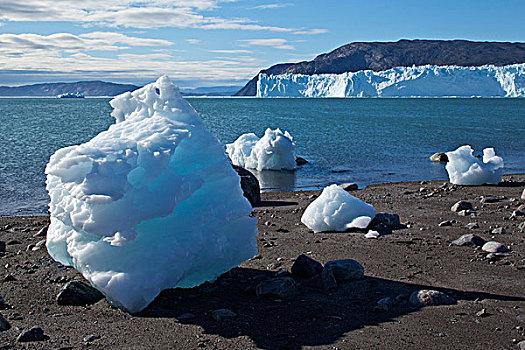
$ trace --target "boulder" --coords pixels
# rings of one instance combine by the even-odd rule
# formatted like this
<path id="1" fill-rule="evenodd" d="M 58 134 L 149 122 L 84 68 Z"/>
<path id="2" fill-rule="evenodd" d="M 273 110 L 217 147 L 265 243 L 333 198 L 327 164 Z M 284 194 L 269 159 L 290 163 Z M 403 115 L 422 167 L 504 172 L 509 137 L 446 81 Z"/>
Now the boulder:
<path id="1" fill-rule="evenodd" d="M 63 287 L 57 296 L 56 300 L 59 305 L 69 305 L 82 306 L 86 305 L 93 304 L 104 298 L 104 296 L 98 290 L 83 283 L 79 281 L 70 281 Z"/>
<path id="2" fill-rule="evenodd" d="M 434 154 L 429 158 L 429 159 L 434 162 L 448 162 L 448 156 L 445 154 L 447 153 L 439 152 Z"/>
<path id="3" fill-rule="evenodd" d="M 275 278 L 262 281 L 256 286 L 256 296 L 271 296 L 275 297 L 284 298 L 294 295 L 298 292 L 297 284 L 292 278 L 288 277 L 281 278 Z"/>
<path id="4" fill-rule="evenodd" d="M 431 306 L 446 305 L 451 305 L 456 303 L 455 299 L 442 292 L 434 290 L 420 290 L 412 293 L 409 298 L 409 302 L 412 306 L 417 307 Z"/>
<path id="5" fill-rule="evenodd" d="M 248 199 L 252 206 L 255 205 L 261 201 L 260 190 L 260 186 L 258 181 L 256 177 L 249 171 L 239 166 L 233 165 L 233 167 L 241 178 L 241 187 L 243 191 L 244 196 Z"/>
<path id="6" fill-rule="evenodd" d="M 303 278 L 309 278 L 321 272 L 323 268 L 322 264 L 315 260 L 303 254 L 301 254 L 295 261 L 291 268 L 292 275 L 293 274 Z"/>
<path id="7" fill-rule="evenodd" d="M 324 267 L 325 270 L 331 270 L 337 282 L 343 281 L 356 280 L 361 279 L 364 275 L 364 268 L 360 263 L 355 260 L 351 259 L 342 259 L 340 260 L 333 260 L 326 263 Z"/>
<path id="8" fill-rule="evenodd" d="M 504 245 L 498 242 L 492 241 L 488 241 L 490 242 L 486 242 L 482 247 L 482 250 L 491 253 L 495 253 L 504 252 L 508 250 L 508 248 Z"/>

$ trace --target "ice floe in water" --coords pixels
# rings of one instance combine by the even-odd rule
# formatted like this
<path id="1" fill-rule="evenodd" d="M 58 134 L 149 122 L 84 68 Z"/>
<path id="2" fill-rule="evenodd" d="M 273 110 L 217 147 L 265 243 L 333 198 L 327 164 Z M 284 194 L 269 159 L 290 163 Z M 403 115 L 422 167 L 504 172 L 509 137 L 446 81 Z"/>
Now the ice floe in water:
<path id="1" fill-rule="evenodd" d="M 293 141 L 293 137 L 286 131 L 284 133 L 279 129 L 271 130 L 273 129 L 267 128 L 264 135 L 260 140 L 254 133 L 249 133 L 241 135 L 236 141 L 226 146 L 226 150 L 233 164 L 247 168 L 260 170 L 284 170 L 282 169 L 292 170 L 296 168 L 295 155 L 295 145 Z"/>
<path id="2" fill-rule="evenodd" d="M 504 164 L 502 158 L 496 155 L 493 148 L 487 148 L 483 150 L 483 158 L 481 160 L 473 156 L 473 151 L 472 147 L 468 145 L 464 145 L 453 151 L 446 153 L 449 160 L 446 167 L 449 177 L 451 183 L 461 185 L 471 185 L 498 184 L 501 180 L 503 173 Z"/>
<path id="3" fill-rule="evenodd" d="M 312 202 L 306 209 L 301 219 L 302 223 L 315 232 L 336 231 L 345 231 L 351 228 L 358 228 L 363 229 L 367 227 L 376 214 L 375 208 L 371 205 L 353 196 L 337 185 L 332 185 L 325 188 L 319 197 Z"/>
<path id="4" fill-rule="evenodd" d="M 172 287 L 191 287 L 213 279 L 257 254 L 256 241 L 256 219 L 249 217 L 252 208 L 242 193 L 239 177 L 232 167 L 219 142 L 203 125 L 196 111 L 181 97 L 178 88 L 164 75 L 153 83 L 133 92 L 119 95 L 110 102 L 116 123 L 84 144 L 63 148 L 52 155 L 46 169 L 48 191 L 51 198 L 50 206 L 51 222 L 47 236 L 47 248 L 52 257 L 63 264 L 73 266 L 114 304 L 130 312 L 137 312 L 143 309 L 164 289 Z"/>

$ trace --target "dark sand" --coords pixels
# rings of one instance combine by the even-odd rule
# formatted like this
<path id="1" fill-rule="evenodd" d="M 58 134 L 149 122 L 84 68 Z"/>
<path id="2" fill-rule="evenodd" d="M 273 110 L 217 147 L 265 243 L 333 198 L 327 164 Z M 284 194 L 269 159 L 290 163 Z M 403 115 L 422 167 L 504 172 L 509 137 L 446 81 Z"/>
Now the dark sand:
<path id="1" fill-rule="evenodd" d="M 525 218 L 508 219 L 520 204 L 519 200 L 525 185 L 525 175 L 506 176 L 500 186 L 462 187 L 437 193 L 429 198 L 425 195 L 442 186 L 443 181 L 375 185 L 351 193 L 374 205 L 379 212 L 397 213 L 408 227 L 376 239 L 365 239 L 362 233 L 313 233 L 300 223 L 301 214 L 317 192 L 263 193 L 263 204 L 254 209 L 259 222 L 259 258 L 246 262 L 217 280 L 189 290 L 174 289 L 163 292 L 150 306 L 138 315 L 130 315 L 111 306 L 104 300 L 87 307 L 57 305 L 55 297 L 67 280 L 84 280 L 74 269 L 61 266 L 49 257 L 45 248 L 36 251 L 26 248 L 44 238 L 32 236 L 49 221 L 47 217 L 22 217 L 0 218 L 0 241 L 8 242 L 6 255 L 1 258 L 0 293 L 7 307 L 0 311 L 12 326 L 11 330 L 0 332 L 0 348 L 92 349 L 255 349 L 473 349 L 517 349 L 516 343 L 525 339 L 525 234 L 517 227 Z M 338 289 L 331 293 L 304 287 L 294 296 L 288 299 L 257 297 L 252 289 L 260 280 L 271 277 L 280 269 L 290 269 L 294 259 L 302 252 L 323 263 L 333 259 L 354 258 L 365 267 L 364 280 L 338 284 Z M 434 306 L 417 309 L 401 303 L 389 311 L 378 310 L 375 303 L 382 298 L 404 296 L 420 288 L 441 290 L 455 297 L 459 303 L 451 306 Z M 451 241 L 466 233 L 474 233 L 488 240 L 494 240 L 511 247 L 510 256 L 491 262 L 479 248 L 450 246 Z M 39 325 L 50 339 L 43 341 L 21 344 L 15 341 L 21 329 Z M 459 200 L 468 200 L 476 207 L 477 217 L 461 217 L 449 208 Z M 224 308 L 232 310 L 237 316 L 217 322 L 210 312 Z M 480 196 L 506 196 L 500 202 L 481 205 Z M 492 235 L 491 230 L 499 225 L 505 227 L 507 234 Z M 443 220 L 458 220 L 449 227 L 438 227 Z M 195 315 L 194 319 L 178 320 L 178 316 L 187 313 Z M 479 228 L 470 230 L 464 225 L 477 221 Z M 101 337 L 90 342 L 83 339 L 90 334 Z M 7 274 L 14 276 L 16 280 L 2 282 Z M 486 315 L 475 315 L 484 308 Z"/>

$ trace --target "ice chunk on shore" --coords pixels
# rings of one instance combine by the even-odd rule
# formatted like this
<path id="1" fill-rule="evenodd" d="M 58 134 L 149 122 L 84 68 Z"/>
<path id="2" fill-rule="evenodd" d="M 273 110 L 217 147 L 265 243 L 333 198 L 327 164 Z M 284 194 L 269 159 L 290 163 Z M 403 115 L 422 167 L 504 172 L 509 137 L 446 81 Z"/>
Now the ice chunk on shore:
<path id="1" fill-rule="evenodd" d="M 130 312 L 137 312 L 143 309 L 164 289 L 175 287 L 191 287 L 213 279 L 257 254 L 256 241 L 256 219 L 249 217 L 252 208 L 243 195 L 239 177 L 230 164 L 220 143 L 203 125 L 196 112 L 181 96 L 177 87 L 165 75 L 155 82 L 131 93 L 122 94 L 111 101 L 116 123 L 86 143 L 61 149 L 52 155 L 46 170 L 48 191 L 51 198 L 50 206 L 51 222 L 47 236 L 47 248 L 52 257 L 63 264 L 73 266 L 115 305 Z"/>
<path id="2" fill-rule="evenodd" d="M 471 185 L 498 184 L 501 180 L 503 173 L 504 164 L 502 158 L 496 155 L 493 148 L 484 148 L 482 161 L 474 156 L 472 147 L 468 145 L 464 145 L 453 151 L 446 153 L 448 157 L 449 161 L 446 166 L 449 177 L 451 183 L 461 185 Z"/>
<path id="3" fill-rule="evenodd" d="M 233 164 L 247 168 L 260 170 L 280 170 L 284 169 L 291 170 L 295 169 L 296 167 L 293 137 L 286 131 L 284 133 L 278 128 L 274 130 L 267 128 L 264 135 L 260 140 L 254 133 L 243 134 L 234 142 L 226 145 L 226 150 Z"/>
<path id="4" fill-rule="evenodd" d="M 339 186 L 334 184 L 325 188 L 319 197 L 312 202 L 306 209 L 301 219 L 302 223 L 315 232 L 336 231 L 345 231 L 351 228 L 358 228 L 363 229 L 367 227 L 376 214 L 375 208 L 371 205 L 351 195 Z"/>

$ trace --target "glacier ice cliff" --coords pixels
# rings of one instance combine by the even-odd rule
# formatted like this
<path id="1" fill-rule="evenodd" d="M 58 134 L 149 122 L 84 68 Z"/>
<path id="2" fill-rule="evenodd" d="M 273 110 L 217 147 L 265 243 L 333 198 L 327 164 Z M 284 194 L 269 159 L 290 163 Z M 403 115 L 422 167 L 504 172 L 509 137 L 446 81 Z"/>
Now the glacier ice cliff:
<path id="1" fill-rule="evenodd" d="M 251 169 L 264 170 L 281 170 L 283 169 L 292 170 L 296 168 L 295 155 L 295 145 L 293 141 L 293 137 L 286 131 L 284 133 L 278 128 L 274 130 L 267 128 L 263 137 L 260 139 L 253 133 L 242 134 L 235 142 L 226 145 L 226 150 L 233 164 Z"/>
<path id="2" fill-rule="evenodd" d="M 435 66 L 429 65 L 423 66 L 399 67 L 377 72 L 369 70 L 339 74 L 322 74 L 312 75 L 292 74 L 272 75 L 260 74 L 257 83 L 257 97 L 473 97 L 525 97 L 525 64 L 515 64 L 501 67 L 490 65 L 475 67 L 447 66 Z"/>
<path id="3" fill-rule="evenodd" d="M 320 196 L 313 201 L 306 209 L 301 219 L 302 223 L 315 232 L 338 231 L 345 231 L 351 228 L 358 228 L 363 229 L 367 227 L 376 214 L 375 208 L 371 205 L 351 195 L 341 187 L 335 184 L 324 188 Z"/>
<path id="4" fill-rule="evenodd" d="M 256 239 L 256 219 L 249 217 L 252 207 L 242 193 L 239 177 L 232 167 L 220 143 L 204 126 L 197 113 L 181 96 L 177 87 L 165 76 L 135 92 L 119 95 L 110 102 L 116 123 L 84 144 L 62 148 L 52 155 L 46 169 L 51 221 L 47 236 L 47 247 L 51 256 L 60 263 L 74 267 L 113 304 L 129 312 L 137 312 L 143 309 L 164 289 L 175 287 L 191 287 L 213 279 L 257 254 Z"/>
<path id="5" fill-rule="evenodd" d="M 504 164 L 503 159 L 496 155 L 493 148 L 484 148 L 482 161 L 474 156 L 472 147 L 468 145 L 464 145 L 453 151 L 446 153 L 449 160 L 446 167 L 449 177 L 451 183 L 461 185 L 475 185 L 492 184 L 497 185 L 501 180 L 503 174 Z"/>

